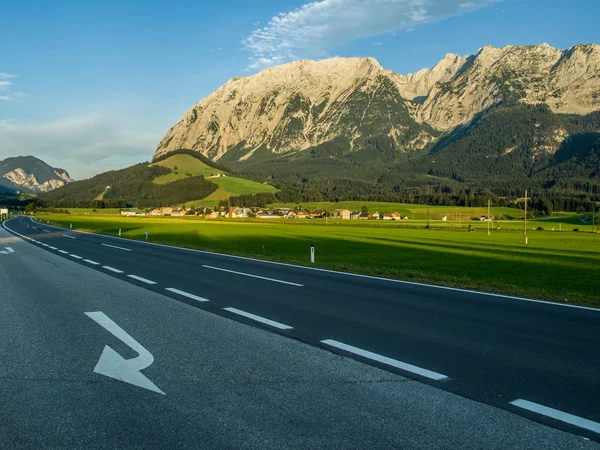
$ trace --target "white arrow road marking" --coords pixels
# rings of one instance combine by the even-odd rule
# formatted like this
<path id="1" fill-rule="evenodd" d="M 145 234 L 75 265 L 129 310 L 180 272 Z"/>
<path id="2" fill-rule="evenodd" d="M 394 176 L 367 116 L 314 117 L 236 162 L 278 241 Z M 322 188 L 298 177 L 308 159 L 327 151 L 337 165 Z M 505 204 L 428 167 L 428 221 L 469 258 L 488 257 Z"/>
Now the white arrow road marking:
<path id="1" fill-rule="evenodd" d="M 13 253 L 14 253 L 14 251 L 13 249 L 9 247 L 5 247 L 5 251 L 0 251 L 0 254 L 3 254 L 7 255 Z"/>
<path id="2" fill-rule="evenodd" d="M 153 355 L 108 317 L 103 312 L 89 312 L 85 314 L 127 345 L 140 355 L 134 359 L 126 360 L 109 346 L 105 346 L 102 354 L 93 372 L 121 381 L 165 395 L 165 393 L 139 371 L 150 366 L 154 361 Z"/>

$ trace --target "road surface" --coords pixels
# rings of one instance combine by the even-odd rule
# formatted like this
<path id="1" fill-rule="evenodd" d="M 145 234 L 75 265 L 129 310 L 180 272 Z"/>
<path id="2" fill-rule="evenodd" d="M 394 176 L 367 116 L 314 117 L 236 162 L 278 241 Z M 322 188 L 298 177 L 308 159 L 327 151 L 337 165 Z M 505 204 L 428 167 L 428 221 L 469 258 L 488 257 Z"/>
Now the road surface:
<path id="1" fill-rule="evenodd" d="M 41 421 L 45 423 L 41 436 L 48 439 L 78 439 L 71 444 L 90 448 L 96 436 L 99 448 L 116 445 L 144 447 L 153 442 L 160 446 L 222 448 L 399 448 L 592 448 L 600 439 L 600 311 L 401 283 L 153 245 L 54 228 L 22 217 L 8 221 L 0 239 L 0 250 L 9 247 L 14 252 L 0 257 L 0 283 L 4 286 L 2 323 L 0 375 L 6 380 L 3 398 L 18 398 L 0 411 L 6 437 L 16 438 L 38 433 Z M 106 350 L 107 345 L 129 365 L 127 374 L 110 372 L 124 370 Z M 135 340 L 131 346 L 124 342 L 122 333 Z"/>

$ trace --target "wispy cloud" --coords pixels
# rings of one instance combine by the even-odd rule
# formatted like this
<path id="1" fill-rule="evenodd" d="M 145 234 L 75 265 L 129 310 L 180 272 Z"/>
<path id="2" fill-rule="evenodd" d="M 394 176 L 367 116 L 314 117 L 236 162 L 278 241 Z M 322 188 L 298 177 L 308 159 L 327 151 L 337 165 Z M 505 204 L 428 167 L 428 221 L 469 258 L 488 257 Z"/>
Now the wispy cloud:
<path id="1" fill-rule="evenodd" d="M 13 82 L 8 80 L 15 78 L 16 76 L 12 74 L 4 72 L 0 72 L 0 100 L 14 100 L 22 97 L 25 95 L 21 92 L 15 92 L 12 90 Z"/>
<path id="2" fill-rule="evenodd" d="M 108 115 L 70 118 L 52 122 L 30 124 L 13 121 L 0 121 L 0 160 L 12 156 L 33 155 L 44 160 L 50 164 L 65 169 L 75 178 L 82 179 L 104 171 L 122 168 L 140 162 L 150 160 L 164 131 L 132 131 L 139 127 L 122 118 Z"/>
<path id="3" fill-rule="evenodd" d="M 360 38 L 377 36 L 410 29 L 423 24 L 438 21 L 450 17 L 479 9 L 502 0 L 322 0 L 308 3 L 295 10 L 278 14 L 263 28 L 255 29 L 243 43 L 244 47 L 251 52 L 249 69 L 259 69 L 304 57 L 320 57 L 326 55 L 329 49 Z"/>

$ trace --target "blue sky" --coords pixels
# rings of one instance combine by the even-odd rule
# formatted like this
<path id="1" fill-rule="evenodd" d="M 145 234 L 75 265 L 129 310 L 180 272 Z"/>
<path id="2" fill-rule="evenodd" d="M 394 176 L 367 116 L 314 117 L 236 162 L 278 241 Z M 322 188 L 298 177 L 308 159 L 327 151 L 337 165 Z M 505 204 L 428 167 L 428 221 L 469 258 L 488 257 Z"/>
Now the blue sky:
<path id="1" fill-rule="evenodd" d="M 0 159 L 30 153 L 66 170 L 79 179 L 107 170 L 151 159 L 158 141 L 187 109 L 234 76 L 248 76 L 267 66 L 297 59 L 336 56 L 374 56 L 385 68 L 404 74 L 435 65 L 446 53 L 471 54 L 487 44 L 497 46 L 547 43 L 562 50 L 578 43 L 600 43 L 597 19 L 600 15 L 600 2 L 596 0 L 344 0 L 294 1 L 290 0 L 172 1 L 153 0 L 85 1 L 21 0 L 0 5 Z"/>

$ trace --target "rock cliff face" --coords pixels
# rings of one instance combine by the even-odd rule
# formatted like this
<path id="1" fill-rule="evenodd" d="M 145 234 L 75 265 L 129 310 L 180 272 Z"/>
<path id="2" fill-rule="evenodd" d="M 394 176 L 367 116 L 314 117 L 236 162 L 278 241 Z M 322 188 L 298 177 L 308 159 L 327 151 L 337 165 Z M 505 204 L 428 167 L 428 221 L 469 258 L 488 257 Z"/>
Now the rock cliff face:
<path id="1" fill-rule="evenodd" d="M 320 61 L 300 61 L 268 69 L 251 77 L 233 79 L 189 110 L 181 121 L 171 128 L 158 146 L 155 157 L 183 148 L 197 151 L 216 161 L 233 148 L 241 161 L 251 159 L 256 149 L 265 148 L 275 155 L 287 154 L 314 147 L 340 137 L 347 139 L 352 149 L 367 139 L 392 139 L 395 148 L 401 151 L 416 150 L 435 140 L 439 133 L 468 122 L 478 113 L 501 102 L 533 104 L 544 103 L 555 113 L 585 114 L 600 109 L 600 45 L 576 45 L 564 52 L 543 44 L 538 46 L 496 48 L 487 46 L 472 56 L 448 55 L 434 67 L 405 76 L 385 70 L 372 58 L 336 58 Z"/>
<path id="2" fill-rule="evenodd" d="M 480 50 L 477 55 L 466 57 L 448 55 L 431 70 L 423 70 L 413 75 L 396 77 L 404 98 L 413 101 L 411 112 L 417 120 L 428 123 L 438 129 L 447 130 L 470 120 L 475 114 L 499 102 L 510 101 L 532 104 L 545 103 L 556 113 L 567 113 L 584 114 L 600 109 L 600 45 L 578 45 L 565 51 L 555 49 L 546 44 L 536 46 L 495 48 L 488 46 Z"/>
<path id="3" fill-rule="evenodd" d="M 8 158 L 0 163 L 0 185 L 10 189 L 30 193 L 34 193 L 47 192 L 62 186 L 72 181 L 68 173 L 62 169 L 54 168 L 50 166 L 43 161 L 31 156 Z"/>

